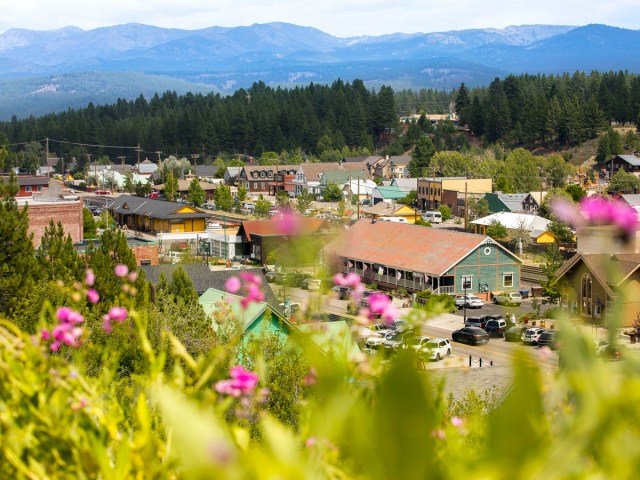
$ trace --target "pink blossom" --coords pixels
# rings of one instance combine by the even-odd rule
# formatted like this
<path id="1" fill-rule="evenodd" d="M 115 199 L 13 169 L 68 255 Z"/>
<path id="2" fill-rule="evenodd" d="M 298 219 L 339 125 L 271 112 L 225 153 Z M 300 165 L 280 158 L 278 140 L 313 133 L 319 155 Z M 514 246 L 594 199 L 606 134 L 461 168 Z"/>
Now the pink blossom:
<path id="1" fill-rule="evenodd" d="M 397 308 L 391 303 L 389 303 L 385 308 L 383 312 L 382 311 L 382 316 L 386 323 L 388 324 L 392 324 L 399 316 L 399 312 Z"/>
<path id="2" fill-rule="evenodd" d="M 111 318 L 108 316 L 110 315 L 104 315 L 103 318 L 103 330 L 107 333 L 111 333 L 112 329 Z"/>
<path id="3" fill-rule="evenodd" d="M 275 225 L 278 232 L 284 235 L 295 235 L 299 233 L 301 229 L 301 217 L 291 212 L 285 212 L 279 216 L 275 220 Z"/>
<path id="4" fill-rule="evenodd" d="M 344 286 L 346 285 L 345 281 L 345 277 L 340 273 L 338 273 L 334 275 L 333 280 L 334 284 L 340 286 Z"/>
<path id="5" fill-rule="evenodd" d="M 591 224 L 608 224 L 611 220 L 611 210 L 610 208 L 611 204 L 605 199 L 601 197 L 586 197 L 581 203 L 581 210 Z"/>
<path id="6" fill-rule="evenodd" d="M 305 442 L 305 446 L 308 448 L 310 448 L 316 445 L 317 442 L 315 437 L 309 437 Z"/>
<path id="7" fill-rule="evenodd" d="M 226 282 L 225 283 L 225 287 L 226 291 L 232 294 L 236 293 L 240 290 L 241 286 L 241 282 L 239 278 L 234 276 L 229 278 L 228 278 Z"/>
<path id="8" fill-rule="evenodd" d="M 215 390 L 219 393 L 231 396 L 236 397 L 240 396 L 241 392 L 238 388 L 235 388 L 233 380 L 227 379 L 219 381 L 215 384 Z"/>
<path id="9" fill-rule="evenodd" d="M 262 280 L 259 276 L 249 272 L 240 272 L 240 277 L 245 283 L 252 284 L 259 286 L 262 284 Z"/>
<path id="10" fill-rule="evenodd" d="M 120 322 L 125 320 L 127 318 L 128 314 L 126 308 L 122 307 L 113 307 L 109 310 L 108 315 L 111 320 Z"/>
<path id="11" fill-rule="evenodd" d="M 57 341 L 54 341 L 50 346 L 50 350 L 56 352 L 54 351 L 58 351 L 61 345 L 61 342 Z"/>
<path id="12" fill-rule="evenodd" d="M 383 314 L 390 302 L 389 297 L 385 294 L 380 292 L 376 292 L 369 296 L 369 306 L 371 315 L 379 314 Z"/>
<path id="13" fill-rule="evenodd" d="M 84 321 L 84 317 L 78 312 L 72 310 L 69 314 L 66 321 L 70 324 L 74 324 L 81 323 Z"/>
<path id="14" fill-rule="evenodd" d="M 98 293 L 95 289 L 89 289 L 87 292 L 87 298 L 90 303 L 95 304 L 99 302 L 100 297 Z"/>
<path id="15" fill-rule="evenodd" d="M 95 282 L 95 276 L 94 272 L 90 269 L 87 269 L 85 273 L 85 284 L 88 286 L 93 286 Z"/>
<path id="16" fill-rule="evenodd" d="M 304 379 L 304 384 L 307 386 L 311 386 L 316 384 L 317 382 L 317 373 L 316 369 L 312 367 L 306 375 Z"/>
<path id="17" fill-rule="evenodd" d="M 456 416 L 452 416 L 454 417 L 451 417 L 451 421 L 452 425 L 458 428 L 462 426 L 464 424 L 464 420 L 461 418 Z"/>
<path id="18" fill-rule="evenodd" d="M 350 286 L 355 287 L 361 284 L 361 280 L 359 276 L 356 273 L 350 272 L 344 277 L 344 283 L 346 286 Z"/>
<path id="19" fill-rule="evenodd" d="M 129 273 L 128 278 L 129 282 L 133 283 L 137 280 L 138 276 L 138 273 L 135 271 L 133 271 Z"/>
<path id="20" fill-rule="evenodd" d="M 239 397 L 241 395 L 247 395 L 252 394 L 258 383 L 258 376 L 256 373 L 246 370 L 241 366 L 235 366 L 230 369 L 230 374 L 231 378 L 219 381 L 215 385 L 215 389 L 217 392 L 235 397 Z"/>
<path id="21" fill-rule="evenodd" d="M 119 264 L 115 267 L 114 271 L 115 275 L 120 278 L 124 278 L 129 272 L 128 266 L 123 264 Z"/>
<path id="22" fill-rule="evenodd" d="M 611 220 L 621 229 L 630 234 L 635 232 L 638 228 L 638 212 L 626 203 L 619 201 L 611 202 L 610 211 Z"/>
<path id="23" fill-rule="evenodd" d="M 57 309 L 56 316 L 59 322 L 66 322 L 68 319 L 69 315 L 72 311 L 73 310 L 67 307 L 60 307 Z"/>
<path id="24" fill-rule="evenodd" d="M 49 340 L 51 337 L 51 333 L 47 330 L 42 330 L 41 333 L 41 339 L 45 341 Z"/>
<path id="25" fill-rule="evenodd" d="M 575 203 L 564 198 L 557 198 L 552 203 L 552 210 L 554 215 L 561 221 L 571 225 L 577 228 L 581 226 L 585 220 L 578 207 Z"/>
<path id="26" fill-rule="evenodd" d="M 251 302 L 260 302 L 264 301 L 264 295 L 262 291 L 254 284 L 250 284 L 248 288 L 246 296 L 242 298 L 240 302 L 243 309 L 247 309 Z"/>

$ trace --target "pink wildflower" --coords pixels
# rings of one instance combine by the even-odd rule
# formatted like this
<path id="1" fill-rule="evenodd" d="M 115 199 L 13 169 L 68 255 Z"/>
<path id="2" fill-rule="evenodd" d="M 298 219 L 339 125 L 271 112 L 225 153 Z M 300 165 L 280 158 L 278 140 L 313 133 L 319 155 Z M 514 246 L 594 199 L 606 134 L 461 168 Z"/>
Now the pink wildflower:
<path id="1" fill-rule="evenodd" d="M 389 303 L 385 308 L 383 312 L 382 311 L 382 316 L 387 324 L 391 324 L 395 321 L 394 320 L 398 318 L 399 314 L 399 312 L 397 308 L 391 303 Z"/>
<path id="2" fill-rule="evenodd" d="M 305 446 L 308 448 L 310 448 L 316 445 L 317 442 L 315 437 L 309 437 L 305 442 Z"/>
<path id="3" fill-rule="evenodd" d="M 359 276 L 356 273 L 350 272 L 344 277 L 344 283 L 346 286 L 350 286 L 355 287 L 361 284 L 361 280 Z"/>
<path id="4" fill-rule="evenodd" d="M 95 276 L 94 272 L 90 269 L 87 269 L 85 273 L 85 285 L 89 286 L 93 286 L 95 282 Z"/>
<path id="5" fill-rule="evenodd" d="M 42 330 L 41 333 L 41 339 L 45 341 L 49 340 L 51 337 L 51 335 L 49 331 L 47 330 Z"/>
<path id="6" fill-rule="evenodd" d="M 133 283 L 137 280 L 138 276 L 138 273 L 135 271 L 133 271 L 129 273 L 128 278 L 129 282 Z"/>
<path id="7" fill-rule="evenodd" d="M 87 292 L 87 298 L 90 303 L 95 304 L 99 302 L 100 297 L 98 293 L 95 289 L 89 289 Z"/>
<path id="8" fill-rule="evenodd" d="M 340 273 L 338 273 L 334 275 L 333 280 L 334 284 L 340 286 L 344 286 L 346 285 L 345 280 L 345 276 Z"/>
<path id="9" fill-rule="evenodd" d="M 638 212 L 630 206 L 620 201 L 613 201 L 610 206 L 610 211 L 611 221 L 628 234 L 633 234 L 638 228 Z"/>
<path id="10" fill-rule="evenodd" d="M 370 312 L 373 316 L 377 314 L 382 315 L 390 302 L 388 296 L 383 293 L 377 292 L 370 295 L 369 300 L 369 304 Z"/>
<path id="11" fill-rule="evenodd" d="M 301 229 L 301 217 L 291 212 L 284 212 L 275 219 L 275 223 L 277 231 L 284 235 L 295 235 L 299 233 Z"/>
<path id="12" fill-rule="evenodd" d="M 247 395 L 252 394 L 258 383 L 258 376 L 256 373 L 246 370 L 241 366 L 235 366 L 230 369 L 230 374 L 231 378 L 219 381 L 215 385 L 215 390 L 219 393 L 235 397 L 238 397 L 242 395 Z"/>
<path id="13" fill-rule="evenodd" d="M 103 328 L 106 333 L 111 333 L 112 329 L 111 319 L 109 315 L 104 315 L 103 318 Z"/>
<path id="14" fill-rule="evenodd" d="M 127 318 L 128 314 L 126 308 L 122 307 L 113 307 L 109 310 L 108 315 L 111 320 L 120 322 L 125 320 Z"/>
<path id="15" fill-rule="evenodd" d="M 242 298 L 240 302 L 243 309 L 247 309 L 251 302 L 260 302 L 264 301 L 264 296 L 263 292 L 259 288 L 259 287 L 254 284 L 250 284 L 248 288 L 246 296 Z"/>
<path id="16" fill-rule="evenodd" d="M 56 312 L 56 316 L 59 322 L 67 322 L 69 315 L 72 311 L 73 310 L 68 307 L 59 307 Z"/>
<path id="17" fill-rule="evenodd" d="M 557 198 L 552 203 L 553 214 L 561 221 L 578 228 L 583 224 L 585 220 L 578 207 L 574 202 L 563 198 Z"/>
<path id="18" fill-rule="evenodd" d="M 241 283 L 239 278 L 234 276 L 227 279 L 225 283 L 225 287 L 226 291 L 232 294 L 233 294 L 237 293 L 240 289 L 241 287 Z"/>
<path id="19" fill-rule="evenodd" d="M 304 379 L 304 384 L 307 386 L 311 386 L 316 384 L 317 382 L 317 373 L 316 369 L 312 367 L 306 375 Z"/>
<path id="20" fill-rule="evenodd" d="M 249 272 L 241 272 L 240 274 L 240 278 L 245 282 L 249 284 L 253 284 L 257 286 L 259 286 L 262 284 L 262 280 L 259 276 Z"/>
<path id="21" fill-rule="evenodd" d="M 451 416 L 451 423 L 454 427 L 458 428 L 462 426 L 464 424 L 464 420 L 461 418 L 457 416 L 453 416 L 452 418 Z"/>
<path id="22" fill-rule="evenodd" d="M 66 321 L 67 323 L 72 324 L 82 323 L 84 321 L 84 317 L 78 312 L 72 310 L 69 314 Z"/>
<path id="23" fill-rule="evenodd" d="M 50 350 L 56 352 L 54 351 L 58 351 L 61 345 L 61 342 L 59 341 L 54 341 L 50 346 Z"/>
<path id="24" fill-rule="evenodd" d="M 610 202 L 601 197 L 586 197 L 581 203 L 581 210 L 591 224 L 607 224 L 612 220 L 611 215 Z"/>
<path id="25" fill-rule="evenodd" d="M 129 271 L 128 266 L 123 264 L 119 264 L 115 267 L 114 271 L 115 275 L 120 278 L 123 278 L 128 275 Z"/>

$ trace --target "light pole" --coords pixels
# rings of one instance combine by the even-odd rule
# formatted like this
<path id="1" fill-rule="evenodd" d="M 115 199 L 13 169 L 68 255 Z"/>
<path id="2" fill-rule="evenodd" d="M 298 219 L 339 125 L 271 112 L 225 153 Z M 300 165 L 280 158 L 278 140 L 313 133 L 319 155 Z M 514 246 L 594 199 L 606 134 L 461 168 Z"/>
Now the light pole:
<path id="1" fill-rule="evenodd" d="M 471 281 L 463 278 L 464 299 L 463 308 L 464 322 L 466 326 L 466 321 L 467 317 L 466 315 L 467 295 L 467 289 L 471 287 Z"/>

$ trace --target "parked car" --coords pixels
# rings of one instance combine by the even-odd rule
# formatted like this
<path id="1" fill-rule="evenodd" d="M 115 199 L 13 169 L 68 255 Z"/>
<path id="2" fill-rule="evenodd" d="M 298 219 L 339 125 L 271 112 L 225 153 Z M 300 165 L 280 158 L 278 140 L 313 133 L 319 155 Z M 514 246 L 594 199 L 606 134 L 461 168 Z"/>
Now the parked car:
<path id="1" fill-rule="evenodd" d="M 443 220 L 441 212 L 437 211 L 427 211 L 422 215 L 422 219 L 426 222 L 434 223 L 442 223 Z"/>
<path id="2" fill-rule="evenodd" d="M 467 295 L 463 295 L 455 298 L 455 303 L 458 308 L 464 308 L 462 307 L 471 308 L 481 308 L 484 306 L 484 302 L 478 297 L 474 295 L 469 294 Z"/>
<path id="3" fill-rule="evenodd" d="M 483 329 L 491 336 L 504 337 L 507 327 L 506 321 L 502 319 L 492 319 L 487 321 Z"/>
<path id="4" fill-rule="evenodd" d="M 322 281 L 319 279 L 311 278 L 307 278 L 303 280 L 302 284 L 302 288 L 311 291 L 319 291 L 321 288 Z"/>
<path id="5" fill-rule="evenodd" d="M 528 344 L 537 344 L 540 336 L 545 329 L 537 327 L 533 327 L 531 328 L 527 328 L 524 332 L 521 337 L 523 343 Z"/>
<path id="6" fill-rule="evenodd" d="M 382 343 L 383 347 L 389 351 L 397 351 L 403 347 L 405 340 L 408 340 L 407 335 L 398 331 L 394 331 L 386 334 Z"/>
<path id="7" fill-rule="evenodd" d="M 443 358 L 447 356 L 451 355 L 451 345 L 449 340 L 445 338 L 434 338 L 425 345 L 422 350 L 425 358 L 432 360 L 439 361 Z"/>
<path id="8" fill-rule="evenodd" d="M 291 285 L 292 279 L 293 279 L 293 275 L 291 273 L 287 272 L 277 272 L 275 278 L 275 283 L 276 283 L 280 285 Z"/>
<path id="9" fill-rule="evenodd" d="M 365 349 L 372 350 L 376 350 L 380 348 L 386 336 L 389 332 L 388 332 L 383 335 L 384 336 L 377 335 L 373 335 L 367 338 L 365 341 L 364 345 Z M 394 333 L 396 332 L 392 332 L 390 333 Z"/>
<path id="10" fill-rule="evenodd" d="M 518 292 L 504 292 L 493 296 L 493 302 L 496 304 L 508 306 L 511 305 L 520 306 L 522 302 L 522 295 Z"/>
<path id="11" fill-rule="evenodd" d="M 465 343 L 472 345 L 477 345 L 482 344 L 488 342 L 490 338 L 486 331 L 480 328 L 476 327 L 465 327 L 463 328 L 452 332 L 452 340 L 456 342 Z"/>
<path id="12" fill-rule="evenodd" d="M 406 332 L 410 332 L 414 330 L 414 327 L 408 323 L 404 320 L 400 319 L 395 319 L 392 325 L 395 330 L 402 333 Z"/>
<path id="13" fill-rule="evenodd" d="M 404 347 L 409 349 L 413 349 L 417 354 L 422 354 L 422 348 L 432 339 L 427 336 L 413 336 L 405 343 Z"/>
<path id="14" fill-rule="evenodd" d="M 519 325 L 508 328 L 505 332 L 504 337 L 506 341 L 511 342 L 518 342 L 522 341 L 522 337 L 523 333 L 527 330 L 527 327 Z"/>
<path id="15" fill-rule="evenodd" d="M 299 272 L 293 272 L 292 275 L 291 281 L 291 285 L 297 287 L 303 287 L 303 285 L 304 281 L 312 277 L 311 276 L 311 275 L 307 273 Z"/>
<path id="16" fill-rule="evenodd" d="M 216 206 L 215 203 L 204 203 L 202 206 L 202 208 L 210 210 L 216 210 Z"/>
<path id="17" fill-rule="evenodd" d="M 557 349 L 557 330 L 546 330 L 541 333 L 538 339 L 538 346 L 547 346 L 553 350 Z"/>
<path id="18" fill-rule="evenodd" d="M 345 286 L 341 286 L 338 291 L 338 295 L 339 299 L 344 300 L 349 298 L 352 288 L 350 287 Z"/>
<path id="19" fill-rule="evenodd" d="M 594 340 L 594 344 L 596 353 L 597 356 L 601 356 L 604 351 L 608 346 L 609 344 L 607 341 L 603 340 Z"/>
<path id="20" fill-rule="evenodd" d="M 375 334 L 381 337 L 383 337 L 388 333 L 395 330 L 395 328 L 391 325 L 385 323 L 382 323 L 378 324 L 374 324 L 369 327 L 370 330 Z"/>
<path id="21" fill-rule="evenodd" d="M 484 328 L 486 324 L 486 320 L 482 317 L 467 317 L 465 322 L 465 326 L 474 327 L 484 329 Z"/>

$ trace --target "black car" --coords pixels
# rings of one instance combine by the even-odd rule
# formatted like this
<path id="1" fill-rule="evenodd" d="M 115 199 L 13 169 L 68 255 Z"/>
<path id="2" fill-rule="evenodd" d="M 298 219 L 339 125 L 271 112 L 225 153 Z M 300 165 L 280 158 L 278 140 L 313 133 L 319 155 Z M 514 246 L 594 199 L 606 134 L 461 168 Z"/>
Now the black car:
<path id="1" fill-rule="evenodd" d="M 489 319 L 484 326 L 484 330 L 491 336 L 503 337 L 507 329 L 507 325 L 504 319 Z"/>
<path id="2" fill-rule="evenodd" d="M 486 322 L 485 317 L 467 317 L 465 322 L 465 326 L 470 327 L 476 327 L 482 329 L 484 329 Z"/>
<path id="3" fill-rule="evenodd" d="M 522 326 L 514 326 L 507 329 L 504 336 L 505 340 L 509 342 L 521 342 L 521 337 L 524 332 L 528 327 Z"/>
<path id="4" fill-rule="evenodd" d="M 557 349 L 557 332 L 553 330 L 545 330 L 539 337 L 538 342 L 538 346 L 547 346 L 554 350 Z"/>
<path id="5" fill-rule="evenodd" d="M 456 342 L 465 343 L 472 345 L 476 345 L 483 344 L 488 342 L 490 338 L 486 331 L 480 328 L 476 327 L 464 327 L 463 329 L 457 330 L 452 333 L 452 340 Z"/>
<path id="6" fill-rule="evenodd" d="M 352 287 L 343 286 L 339 288 L 339 299 L 344 300 L 349 298 L 351 293 Z"/>

